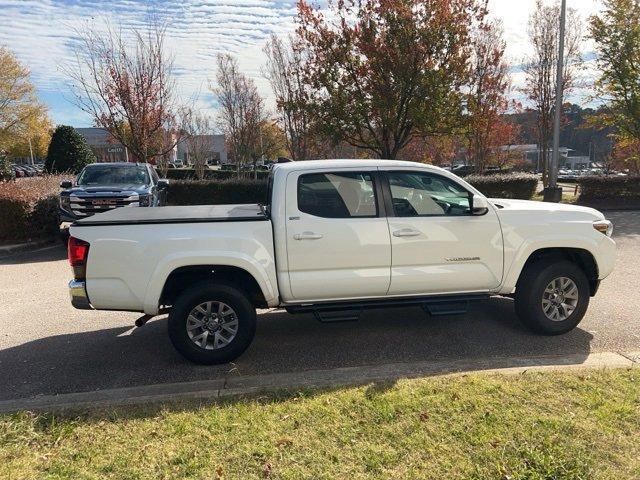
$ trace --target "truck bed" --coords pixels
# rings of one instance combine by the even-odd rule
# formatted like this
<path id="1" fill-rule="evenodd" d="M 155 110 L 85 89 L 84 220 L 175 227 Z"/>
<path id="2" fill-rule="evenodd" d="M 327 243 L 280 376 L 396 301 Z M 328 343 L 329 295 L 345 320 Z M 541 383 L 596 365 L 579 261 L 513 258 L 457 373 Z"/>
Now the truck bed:
<path id="1" fill-rule="evenodd" d="M 258 204 L 238 204 L 234 205 L 200 205 L 147 208 L 124 207 L 115 209 L 83 219 L 78 220 L 72 225 L 77 227 L 88 226 L 131 225 L 178 223 L 234 222 L 245 221 L 260 221 L 268 219 L 263 210 Z"/>

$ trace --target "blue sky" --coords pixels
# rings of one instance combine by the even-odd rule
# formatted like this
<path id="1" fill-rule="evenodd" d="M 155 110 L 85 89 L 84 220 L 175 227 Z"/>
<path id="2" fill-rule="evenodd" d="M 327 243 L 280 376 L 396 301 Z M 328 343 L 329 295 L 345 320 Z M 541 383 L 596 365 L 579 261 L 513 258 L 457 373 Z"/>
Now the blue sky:
<path id="1" fill-rule="evenodd" d="M 0 43 L 14 51 L 20 60 L 31 69 L 33 82 L 42 101 L 48 105 L 53 122 L 82 126 L 90 126 L 90 119 L 69 101 L 72 97 L 68 81 L 63 72 L 64 66 L 73 60 L 74 29 L 87 24 L 103 25 L 107 21 L 128 26 L 141 25 L 150 9 L 166 16 L 170 21 L 167 38 L 168 47 L 175 58 L 175 71 L 181 94 L 184 98 L 198 97 L 198 105 L 215 115 L 214 101 L 208 91 L 208 82 L 215 74 L 215 55 L 219 52 L 228 52 L 238 57 L 241 69 L 255 80 L 261 92 L 271 104 L 272 98 L 268 84 L 260 72 L 265 59 L 261 49 L 270 34 L 285 35 L 292 30 L 295 7 L 295 0 L 174 0 L 152 1 L 124 0 L 103 1 L 97 0 L 0 0 Z M 536 0 L 490 0 L 490 14 L 503 20 L 507 45 L 507 59 L 514 67 L 513 82 L 516 87 L 521 83 L 522 77 L 517 68 L 527 51 L 526 26 L 528 17 Z M 602 8 L 600 0 L 568 0 L 568 5 L 577 9 L 585 19 Z M 594 62 L 590 61 L 582 74 L 584 87 L 574 94 L 572 101 L 585 101 L 595 72 Z M 585 42 L 584 50 L 588 58 L 593 59 L 590 42 Z"/>

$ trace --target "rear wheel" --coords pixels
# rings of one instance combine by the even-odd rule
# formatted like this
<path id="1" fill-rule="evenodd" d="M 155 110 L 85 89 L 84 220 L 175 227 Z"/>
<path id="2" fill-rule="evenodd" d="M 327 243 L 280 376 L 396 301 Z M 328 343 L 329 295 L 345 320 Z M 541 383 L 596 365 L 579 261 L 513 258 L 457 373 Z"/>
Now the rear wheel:
<path id="1" fill-rule="evenodd" d="M 565 260 L 540 260 L 528 266 L 522 274 L 517 286 L 515 297 L 515 306 L 517 315 L 528 327 L 537 332 L 549 335 L 556 335 L 565 333 L 576 327 L 584 316 L 589 305 L 590 293 L 588 280 L 583 270 L 573 263 Z"/>
<path id="2" fill-rule="evenodd" d="M 255 309 L 243 292 L 232 286 L 203 283 L 190 288 L 176 299 L 170 314 L 168 326 L 170 338 L 175 348 L 186 358 L 196 363 L 205 364 L 215 364 L 226 363 L 238 357 L 248 348 L 255 334 L 256 320 Z"/>

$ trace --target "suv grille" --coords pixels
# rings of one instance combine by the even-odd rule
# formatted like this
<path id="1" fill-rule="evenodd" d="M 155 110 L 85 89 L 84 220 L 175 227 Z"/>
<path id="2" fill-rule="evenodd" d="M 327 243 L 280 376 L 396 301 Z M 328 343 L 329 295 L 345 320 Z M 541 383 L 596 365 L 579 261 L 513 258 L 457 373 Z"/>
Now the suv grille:
<path id="1" fill-rule="evenodd" d="M 86 196 L 80 197 L 71 195 L 70 200 L 70 208 L 73 214 L 79 217 L 85 217 L 111 210 L 115 208 L 133 205 L 138 206 L 139 204 L 139 195 L 133 195 L 126 197 L 101 196 L 85 197 Z"/>

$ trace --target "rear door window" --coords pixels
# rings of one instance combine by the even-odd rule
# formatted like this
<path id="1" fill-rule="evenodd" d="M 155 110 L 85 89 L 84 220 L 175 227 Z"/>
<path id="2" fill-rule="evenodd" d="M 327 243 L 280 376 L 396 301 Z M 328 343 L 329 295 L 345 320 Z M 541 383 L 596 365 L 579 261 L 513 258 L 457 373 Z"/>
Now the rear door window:
<path id="1" fill-rule="evenodd" d="M 328 172 L 306 174 L 299 176 L 297 198 L 299 211 L 319 217 L 330 218 L 357 218 L 376 217 L 378 213 L 378 207 L 375 192 L 373 175 L 368 172 Z"/>

